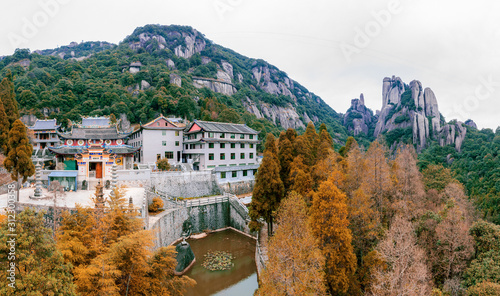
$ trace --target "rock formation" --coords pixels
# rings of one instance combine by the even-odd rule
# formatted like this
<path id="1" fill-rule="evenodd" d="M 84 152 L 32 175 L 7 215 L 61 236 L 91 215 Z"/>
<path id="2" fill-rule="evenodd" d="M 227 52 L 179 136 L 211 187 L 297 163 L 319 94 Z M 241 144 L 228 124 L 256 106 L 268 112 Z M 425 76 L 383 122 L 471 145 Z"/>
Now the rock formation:
<path id="1" fill-rule="evenodd" d="M 304 122 L 300 119 L 300 115 L 299 115 L 294 107 L 290 104 L 284 107 L 274 105 L 266 103 L 260 103 L 259 107 L 255 102 L 251 101 L 248 97 L 243 102 L 245 109 L 250 113 L 254 114 L 258 119 L 263 118 L 267 119 L 271 121 L 275 124 L 280 125 L 285 129 L 291 128 L 294 129 L 301 128 L 305 128 L 307 123 L 311 120 L 307 114 L 308 113 L 304 113 Z"/>
<path id="2" fill-rule="evenodd" d="M 198 88 L 201 88 L 206 87 L 210 89 L 215 92 L 221 93 L 227 95 L 232 95 L 236 93 L 236 89 L 232 83 L 225 81 L 221 79 L 217 79 L 198 77 L 193 77 L 193 85 Z M 225 72 L 220 71 L 223 73 Z"/>
<path id="3" fill-rule="evenodd" d="M 174 73 L 171 73 L 170 76 L 170 84 L 173 84 L 178 86 L 179 87 L 183 86 L 182 85 L 182 80 L 180 76 Z"/>
<path id="4" fill-rule="evenodd" d="M 376 119 L 373 115 L 372 111 L 365 106 L 363 94 L 360 94 L 360 98 L 351 100 L 351 107 L 349 108 L 344 116 L 343 123 L 346 128 L 356 136 L 362 133 L 369 136 L 369 130 L 373 125 Z"/>
<path id="5" fill-rule="evenodd" d="M 408 133 L 411 131 L 411 137 L 418 151 L 420 151 L 428 145 L 429 139 L 437 139 L 441 145 L 454 144 L 457 151 L 459 151 L 466 133 L 466 129 L 461 122 L 445 125 L 438 108 L 437 100 L 433 91 L 429 88 L 423 89 L 421 82 L 417 80 L 412 80 L 408 86 L 398 77 L 393 76 L 392 78 L 385 77 L 383 81 L 382 98 L 383 103 L 381 111 L 376 113 L 380 115 L 373 135 L 376 137 L 384 133 L 389 133 L 393 131 L 392 135 L 410 136 Z M 362 123 L 359 123 L 360 129 L 362 129 Z"/>

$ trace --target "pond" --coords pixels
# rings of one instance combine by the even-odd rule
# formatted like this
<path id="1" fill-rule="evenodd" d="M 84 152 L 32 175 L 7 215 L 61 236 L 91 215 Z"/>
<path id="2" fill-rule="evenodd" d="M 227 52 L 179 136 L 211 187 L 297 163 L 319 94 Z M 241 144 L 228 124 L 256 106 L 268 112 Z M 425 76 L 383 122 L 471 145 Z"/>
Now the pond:
<path id="1" fill-rule="evenodd" d="M 191 246 L 196 258 L 196 262 L 190 270 L 185 274 L 198 282 L 195 286 L 187 290 L 186 296 L 203 296 L 216 295 L 220 296 L 225 295 L 251 296 L 258 287 L 257 276 L 257 271 L 255 261 L 255 255 L 256 241 L 233 230 L 225 230 L 219 232 L 211 233 L 207 237 L 200 239 L 191 239 L 187 240 Z M 210 251 L 224 251 L 232 254 L 234 266 L 231 269 L 222 271 L 209 271 L 202 266 L 205 256 Z"/>

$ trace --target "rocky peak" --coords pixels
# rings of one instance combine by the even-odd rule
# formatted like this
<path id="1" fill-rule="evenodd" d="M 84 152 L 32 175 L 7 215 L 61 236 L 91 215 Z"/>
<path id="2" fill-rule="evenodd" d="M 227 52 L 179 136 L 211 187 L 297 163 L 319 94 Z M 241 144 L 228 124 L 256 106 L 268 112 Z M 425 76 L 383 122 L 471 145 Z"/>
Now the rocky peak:
<path id="1" fill-rule="evenodd" d="M 472 119 L 469 119 L 465 121 L 465 125 L 466 125 L 473 128 L 477 129 L 477 125 L 476 124 Z"/>
<path id="2" fill-rule="evenodd" d="M 368 135 L 370 128 L 372 128 L 376 119 L 373 115 L 373 112 L 365 106 L 364 101 L 364 97 L 361 92 L 359 100 L 358 98 L 351 100 L 351 107 L 347 111 L 343 119 L 343 123 L 346 128 L 356 136 L 361 133 Z"/>
<path id="3" fill-rule="evenodd" d="M 439 140 L 441 145 L 455 144 L 457 151 L 459 151 L 466 131 L 461 122 L 449 125 L 442 126 L 441 118 L 436 97 L 433 91 L 429 88 L 424 88 L 419 80 L 413 80 L 407 85 L 398 77 L 392 76 L 392 78 L 387 77 L 383 79 L 382 99 L 383 97 L 382 107 L 375 130 L 374 135 L 376 137 L 384 133 L 390 136 L 391 140 L 399 141 L 404 137 L 412 139 L 417 148 L 418 152 L 427 146 L 431 138 Z"/>

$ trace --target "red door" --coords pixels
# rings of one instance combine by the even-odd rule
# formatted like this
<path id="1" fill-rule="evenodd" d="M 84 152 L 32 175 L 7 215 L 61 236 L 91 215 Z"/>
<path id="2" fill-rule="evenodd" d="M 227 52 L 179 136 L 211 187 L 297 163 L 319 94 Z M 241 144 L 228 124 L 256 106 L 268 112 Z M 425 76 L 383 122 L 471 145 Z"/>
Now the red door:
<path id="1" fill-rule="evenodd" d="M 102 178 L 102 164 L 101 162 L 97 162 L 96 165 L 96 178 Z"/>

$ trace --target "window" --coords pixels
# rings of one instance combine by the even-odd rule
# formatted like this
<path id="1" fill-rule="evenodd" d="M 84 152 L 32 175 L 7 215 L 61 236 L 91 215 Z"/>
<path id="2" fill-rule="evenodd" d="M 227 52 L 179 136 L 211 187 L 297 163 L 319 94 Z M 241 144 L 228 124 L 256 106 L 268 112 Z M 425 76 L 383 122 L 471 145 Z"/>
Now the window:
<path id="1" fill-rule="evenodd" d="M 190 149 L 196 149 L 196 145 L 194 144 L 190 144 Z"/>
<path id="2" fill-rule="evenodd" d="M 253 175 L 255 175 L 257 173 L 257 169 L 254 169 L 253 171 Z"/>
<path id="3" fill-rule="evenodd" d="M 214 168 L 217 166 L 213 165 L 208 165 L 207 168 Z"/>
<path id="4" fill-rule="evenodd" d="M 158 161 L 161 157 L 161 154 L 157 154 L 157 159 Z"/>
<path id="5" fill-rule="evenodd" d="M 165 126 L 167 127 L 168 126 L 168 122 L 165 122 Z"/>
<path id="6" fill-rule="evenodd" d="M 243 149 L 245 148 L 245 144 L 240 144 L 240 148 Z"/>
<path id="7" fill-rule="evenodd" d="M 232 171 L 232 177 L 235 178 L 237 177 L 237 171 Z"/>
<path id="8" fill-rule="evenodd" d="M 162 141 L 162 146 L 166 146 L 166 141 Z"/>
<path id="9" fill-rule="evenodd" d="M 235 148 L 235 143 L 231 143 L 231 148 Z"/>
<path id="10" fill-rule="evenodd" d="M 220 160 L 225 160 L 225 153 L 220 153 Z"/>
<path id="11" fill-rule="evenodd" d="M 189 145 L 186 144 L 185 147 L 186 151 L 187 150 L 189 149 Z"/>
<path id="12" fill-rule="evenodd" d="M 214 160 L 214 155 L 215 154 L 211 153 L 209 155 L 209 160 Z"/>
<path id="13" fill-rule="evenodd" d="M 220 148 L 223 149 L 225 148 L 225 143 L 220 143 Z"/>
<path id="14" fill-rule="evenodd" d="M 180 132 L 179 131 L 175 131 L 175 136 L 179 136 L 180 134 Z"/>
<path id="15" fill-rule="evenodd" d="M 243 176 L 246 177 L 248 173 L 247 174 L 247 170 L 243 170 Z"/>
<path id="16" fill-rule="evenodd" d="M 221 172 L 221 179 L 225 179 L 226 177 L 226 172 Z"/>
<path id="17" fill-rule="evenodd" d="M 175 146 L 179 146 L 180 145 L 179 141 L 175 141 Z"/>
<path id="18" fill-rule="evenodd" d="M 245 153 L 240 153 L 240 159 L 245 159 Z"/>
<path id="19" fill-rule="evenodd" d="M 164 129 L 162 132 L 162 136 L 165 136 L 166 135 L 166 131 Z"/>
<path id="20" fill-rule="evenodd" d="M 210 149 L 214 148 L 214 143 L 209 143 L 209 147 Z"/>
<path id="21" fill-rule="evenodd" d="M 225 138 L 225 134 L 223 133 L 221 133 L 220 136 L 220 138 Z"/>
<path id="22" fill-rule="evenodd" d="M 245 137 L 245 135 L 244 134 L 240 134 L 240 139 L 244 139 Z"/>
<path id="23" fill-rule="evenodd" d="M 159 124 L 161 123 L 157 122 L 157 126 L 161 125 Z"/>
<path id="24" fill-rule="evenodd" d="M 169 159 L 173 159 L 174 158 L 174 154 L 173 151 L 165 151 L 165 158 Z"/>
<path id="25" fill-rule="evenodd" d="M 208 138 L 214 138 L 214 133 L 213 132 L 209 132 L 208 134 Z"/>
<path id="26" fill-rule="evenodd" d="M 231 153 L 231 157 L 230 155 L 231 159 L 235 159 L 235 153 Z"/>
<path id="27" fill-rule="evenodd" d="M 254 148 L 254 144 L 249 144 L 250 146 L 250 148 Z"/>
<path id="28" fill-rule="evenodd" d="M 235 134 L 231 134 L 230 137 L 231 139 L 235 139 Z"/>
<path id="29" fill-rule="evenodd" d="M 253 159 L 253 153 L 249 153 L 249 158 L 252 159 Z"/>
<path id="30" fill-rule="evenodd" d="M 249 139 L 253 139 L 253 135 L 249 135 Z"/>

